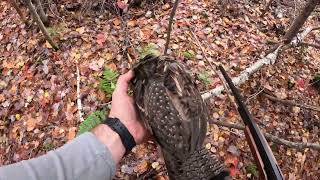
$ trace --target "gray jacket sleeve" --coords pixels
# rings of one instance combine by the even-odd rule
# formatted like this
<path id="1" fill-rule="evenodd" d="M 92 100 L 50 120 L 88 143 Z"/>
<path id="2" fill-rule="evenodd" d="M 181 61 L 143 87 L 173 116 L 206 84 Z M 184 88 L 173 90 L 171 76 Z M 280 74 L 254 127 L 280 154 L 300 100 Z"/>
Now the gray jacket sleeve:
<path id="1" fill-rule="evenodd" d="M 112 179 L 115 174 L 116 166 L 110 152 L 105 145 L 98 140 L 94 134 L 89 132 L 81 135 L 72 141 L 61 147 L 44 155 L 34 159 L 19 162 L 11 165 L 0 167 L 0 180 L 76 180 L 103 180 Z"/>

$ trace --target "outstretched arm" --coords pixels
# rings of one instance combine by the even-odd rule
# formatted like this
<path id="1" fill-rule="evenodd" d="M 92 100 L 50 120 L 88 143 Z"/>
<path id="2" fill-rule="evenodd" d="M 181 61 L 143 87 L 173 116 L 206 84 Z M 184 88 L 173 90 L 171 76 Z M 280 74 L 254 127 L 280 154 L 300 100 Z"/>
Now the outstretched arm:
<path id="1" fill-rule="evenodd" d="M 6 166 L 0 168 L 0 180 L 19 180 L 23 179 L 34 180 L 86 180 L 90 179 L 95 180 L 99 180 L 112 179 L 115 174 L 116 166 L 124 155 L 125 149 L 119 136 L 119 135 L 106 125 L 99 125 L 91 131 L 81 135 L 65 145 L 40 157 Z M 119 77 L 116 90 L 113 94 L 112 107 L 109 116 L 112 117 L 117 117 L 127 128 L 134 138 L 137 144 L 141 144 L 147 135 L 147 132 L 139 120 L 135 108 L 133 99 L 127 95 L 129 81 L 132 79 L 133 75 L 132 71 L 131 71 Z"/>

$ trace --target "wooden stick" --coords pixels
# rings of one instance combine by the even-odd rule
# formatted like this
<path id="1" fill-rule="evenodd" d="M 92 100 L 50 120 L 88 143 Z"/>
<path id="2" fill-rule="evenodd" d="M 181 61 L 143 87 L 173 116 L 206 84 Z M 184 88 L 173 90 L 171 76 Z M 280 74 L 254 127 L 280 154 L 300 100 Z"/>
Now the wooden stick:
<path id="1" fill-rule="evenodd" d="M 320 151 L 320 144 L 315 143 L 311 143 L 295 142 L 289 141 L 278 137 L 268 133 L 264 133 L 265 136 L 267 140 L 274 142 L 276 144 L 283 145 L 292 148 L 296 149 L 301 150 L 308 148 Z M 225 122 L 224 121 L 210 120 L 210 123 L 225 127 L 232 128 L 240 130 L 244 130 L 245 128 L 243 125 L 231 123 Z"/>
<path id="2" fill-rule="evenodd" d="M 278 99 L 278 98 L 265 93 L 262 93 L 263 96 L 275 102 L 279 102 L 286 105 L 291 106 L 296 106 L 302 108 L 311 110 L 320 112 L 320 107 L 319 107 L 308 105 L 296 103 L 294 101 L 286 100 Z"/>
<path id="3" fill-rule="evenodd" d="M 317 49 L 320 49 L 320 45 L 306 42 L 303 42 L 299 44 L 302 46 L 308 46 L 313 47 Z"/>
<path id="4" fill-rule="evenodd" d="M 81 81 L 79 68 L 78 65 L 78 61 L 77 64 L 76 68 L 77 84 L 77 105 L 79 117 L 79 121 L 82 122 L 84 121 L 82 110 L 83 109 L 82 107 L 80 87 L 80 81 Z"/>
<path id="5" fill-rule="evenodd" d="M 179 2 L 179 0 L 175 0 L 175 2 L 172 10 L 171 13 L 169 21 L 169 24 L 167 32 L 166 42 L 165 46 L 164 55 L 167 55 L 168 51 L 167 53 L 169 46 L 170 38 L 172 29 L 173 19 L 177 9 Z"/>

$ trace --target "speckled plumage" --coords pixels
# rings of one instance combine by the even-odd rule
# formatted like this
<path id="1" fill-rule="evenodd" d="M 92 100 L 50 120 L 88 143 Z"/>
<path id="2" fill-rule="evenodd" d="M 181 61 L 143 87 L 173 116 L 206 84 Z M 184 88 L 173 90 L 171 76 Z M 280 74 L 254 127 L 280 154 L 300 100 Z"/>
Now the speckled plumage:
<path id="1" fill-rule="evenodd" d="M 199 173 L 198 179 L 210 179 L 220 173 L 223 169 L 223 165 L 217 160 L 211 161 L 212 157 L 207 155 L 210 153 L 202 147 L 206 133 L 208 117 L 208 112 L 199 92 L 194 82 L 184 65 L 168 57 L 159 57 L 147 56 L 134 66 L 135 77 L 133 84 L 134 97 L 141 117 L 147 127 L 153 135 L 160 146 L 164 157 L 170 179 L 194 179 L 189 176 L 195 176 Z M 203 172 L 204 169 L 208 170 L 209 166 L 213 172 Z M 206 174 L 200 174 L 201 172 Z"/>

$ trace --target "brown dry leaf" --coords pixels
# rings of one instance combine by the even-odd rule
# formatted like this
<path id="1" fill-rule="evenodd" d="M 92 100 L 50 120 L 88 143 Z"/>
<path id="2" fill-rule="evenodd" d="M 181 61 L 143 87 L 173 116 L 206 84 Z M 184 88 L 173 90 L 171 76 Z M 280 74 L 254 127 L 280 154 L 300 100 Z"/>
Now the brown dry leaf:
<path id="1" fill-rule="evenodd" d="M 52 49 L 52 48 L 51 44 L 47 41 L 46 40 L 45 46 L 46 48 L 51 49 Z"/>
<path id="2" fill-rule="evenodd" d="M 134 168 L 134 171 L 139 174 L 142 174 L 147 171 L 149 167 L 149 163 L 145 160 L 141 162 Z"/>
<path id="3" fill-rule="evenodd" d="M 29 118 L 27 121 L 27 131 L 31 131 L 35 128 L 36 124 L 36 120 L 33 118 Z"/>
<path id="4" fill-rule="evenodd" d="M 128 23 L 129 28 L 130 27 L 133 27 L 137 25 L 135 24 L 137 24 L 135 20 L 130 20 Z"/>
<path id="5" fill-rule="evenodd" d="M 107 67 L 108 68 L 114 71 L 117 71 L 117 67 L 115 63 L 110 63 L 112 64 L 108 64 Z"/>
<path id="6" fill-rule="evenodd" d="M 97 38 L 96 42 L 101 46 L 103 45 L 106 40 L 106 37 L 104 33 L 99 33 L 96 38 Z"/>
<path id="7" fill-rule="evenodd" d="M 83 34 L 85 31 L 85 27 L 79 27 L 81 28 L 77 28 L 76 30 L 79 34 Z"/>
<path id="8" fill-rule="evenodd" d="M 75 138 L 76 134 L 76 132 L 77 128 L 75 127 L 71 127 L 68 132 L 67 139 L 69 141 Z"/>

